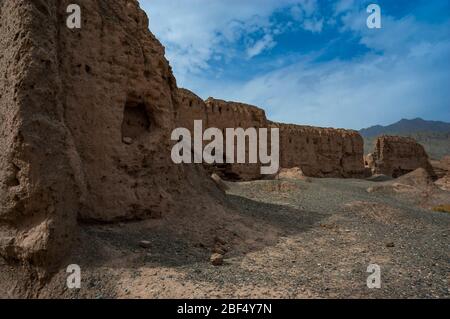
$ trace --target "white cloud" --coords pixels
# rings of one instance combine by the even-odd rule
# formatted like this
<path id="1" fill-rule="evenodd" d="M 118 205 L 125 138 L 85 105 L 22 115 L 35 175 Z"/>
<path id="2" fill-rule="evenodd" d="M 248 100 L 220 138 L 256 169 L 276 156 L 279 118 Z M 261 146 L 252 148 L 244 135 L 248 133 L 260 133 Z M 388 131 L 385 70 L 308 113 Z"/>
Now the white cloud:
<path id="1" fill-rule="evenodd" d="M 336 60 L 318 63 L 314 62 L 316 56 L 307 56 L 289 65 L 255 77 L 249 81 L 240 83 L 233 82 L 216 84 L 203 82 L 194 82 L 200 93 L 257 105 L 264 107 L 271 118 L 278 121 L 321 126 L 344 127 L 357 129 L 377 124 L 389 124 L 405 117 L 422 117 L 439 120 L 450 119 L 450 108 L 448 104 L 448 86 L 450 82 L 450 51 L 449 24 L 437 25 L 424 25 L 409 17 L 398 20 L 385 16 L 385 28 L 379 32 L 373 32 L 354 27 L 356 19 L 350 20 L 346 27 L 352 26 L 354 34 L 360 38 L 361 43 L 378 53 L 371 52 L 359 58 L 346 61 Z"/>
<path id="2" fill-rule="evenodd" d="M 355 61 L 333 61 L 317 64 L 308 59 L 257 77 L 245 83 L 227 83 L 218 88 L 213 84 L 204 84 L 211 95 L 255 104 L 267 109 L 269 115 L 273 120 L 321 126 L 360 128 L 380 123 L 385 125 L 406 117 L 426 116 L 433 113 L 442 115 L 442 102 L 446 100 L 447 93 L 445 88 L 450 82 L 450 76 L 445 59 L 450 55 L 450 42 L 425 46 L 420 45 L 414 52 L 420 52 L 420 56 L 414 55 L 407 58 L 369 55 Z M 450 116 L 450 110 L 446 116 Z"/>
<path id="3" fill-rule="evenodd" d="M 276 44 L 274 40 L 272 35 L 268 34 L 266 34 L 262 39 L 258 41 L 252 46 L 247 48 L 247 56 L 248 58 L 252 58 L 260 54 L 265 50 L 273 48 Z"/>
<path id="4" fill-rule="evenodd" d="M 324 19 L 320 19 L 312 18 L 314 19 L 309 19 L 304 21 L 303 26 L 305 30 L 310 31 L 314 33 L 319 33 L 322 31 L 324 23 Z"/>
<path id="5" fill-rule="evenodd" d="M 355 9 L 358 5 L 355 0 L 340 0 L 336 2 L 334 7 L 335 15 L 338 15 L 344 12 L 350 11 Z"/>
<path id="6" fill-rule="evenodd" d="M 270 18 L 278 10 L 291 7 L 295 5 L 310 18 L 318 7 L 316 0 L 229 0 L 223 1 L 201 0 L 140 0 L 141 6 L 148 12 L 150 23 L 150 28 L 167 48 L 167 57 L 171 63 L 178 80 L 181 84 L 188 83 L 191 77 L 208 69 L 210 60 L 222 55 L 226 60 L 236 53 L 233 46 L 237 41 L 244 39 L 243 43 L 248 43 L 246 50 L 247 58 L 251 58 L 271 48 L 276 44 L 275 37 L 285 30 L 287 26 L 275 25 Z M 307 23 L 306 29 L 317 32 L 321 29 L 320 21 Z M 256 32 L 260 36 L 254 42 L 248 37 Z"/>
<path id="7" fill-rule="evenodd" d="M 398 20 L 383 14 L 383 30 L 369 30 L 366 25 L 367 14 L 362 6 L 352 0 L 340 0 L 335 6 L 331 17 L 320 18 L 317 2 L 304 0 L 232 0 L 222 1 L 200 0 L 140 1 L 149 12 L 151 28 L 167 47 L 168 56 L 181 86 L 186 86 L 205 98 L 209 96 L 254 104 L 265 108 L 273 120 L 323 126 L 359 128 L 377 124 L 387 124 L 405 117 L 429 117 L 433 114 L 450 119 L 450 108 L 448 104 L 448 93 L 450 58 L 449 23 L 429 25 L 420 23 L 410 15 Z M 290 26 L 274 25 L 270 18 L 279 8 L 290 8 L 290 13 L 301 27 L 312 32 L 320 32 L 325 24 L 339 27 L 369 49 L 370 53 L 351 60 L 335 60 L 317 63 L 315 59 L 320 52 L 302 57 L 279 56 L 272 61 L 271 71 L 256 75 L 250 80 L 235 79 L 217 80 L 205 74 L 211 60 L 228 59 L 236 53 L 234 44 L 242 39 L 246 46 L 243 59 L 250 59 L 276 46 L 276 35 L 283 33 Z M 246 37 L 257 32 L 258 38 Z M 291 63 L 286 67 L 288 59 Z"/>

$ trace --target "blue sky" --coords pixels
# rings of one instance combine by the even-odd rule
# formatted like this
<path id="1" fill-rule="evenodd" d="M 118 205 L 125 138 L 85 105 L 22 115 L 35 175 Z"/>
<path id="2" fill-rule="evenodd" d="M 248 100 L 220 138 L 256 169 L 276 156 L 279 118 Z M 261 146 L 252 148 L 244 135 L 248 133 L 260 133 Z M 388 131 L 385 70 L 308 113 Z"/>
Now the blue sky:
<path id="1" fill-rule="evenodd" d="M 329 127 L 340 127 L 358 129 L 377 124 L 390 124 L 404 118 L 422 117 L 429 120 L 450 120 L 450 0 L 384 0 L 380 1 L 342 0 L 140 0 L 141 5 L 149 15 L 151 31 L 157 36 L 166 48 L 166 56 L 172 65 L 179 86 L 187 88 L 204 98 L 211 96 L 222 99 L 239 101 L 256 105 L 265 109 L 269 118 L 275 121 Z M 369 29 L 366 24 L 367 16 L 366 7 L 372 3 L 380 5 L 382 12 L 382 29 Z"/>

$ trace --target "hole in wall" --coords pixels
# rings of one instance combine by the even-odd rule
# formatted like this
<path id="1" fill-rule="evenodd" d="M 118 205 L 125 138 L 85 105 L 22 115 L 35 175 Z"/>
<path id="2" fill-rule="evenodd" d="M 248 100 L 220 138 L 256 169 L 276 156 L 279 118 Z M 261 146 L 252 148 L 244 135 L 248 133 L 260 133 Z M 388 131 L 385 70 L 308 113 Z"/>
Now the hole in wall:
<path id="1" fill-rule="evenodd" d="M 146 105 L 143 103 L 137 103 L 127 102 L 124 109 L 124 115 L 122 125 L 122 139 L 127 141 L 134 140 L 147 133 L 150 132 L 151 124 L 150 118 L 147 109 Z"/>
<path id="2" fill-rule="evenodd" d="M 11 171 L 9 176 L 6 181 L 6 185 L 9 187 L 15 187 L 20 185 L 20 181 L 19 180 L 18 175 L 20 171 L 20 168 L 14 164 L 12 164 Z"/>

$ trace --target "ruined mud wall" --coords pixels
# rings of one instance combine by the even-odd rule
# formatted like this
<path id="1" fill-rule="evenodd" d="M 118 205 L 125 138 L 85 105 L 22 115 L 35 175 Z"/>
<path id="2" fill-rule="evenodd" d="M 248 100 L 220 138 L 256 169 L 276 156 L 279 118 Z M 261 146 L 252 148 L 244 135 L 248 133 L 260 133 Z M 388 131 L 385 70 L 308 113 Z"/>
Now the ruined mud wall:
<path id="1" fill-rule="evenodd" d="M 175 78 L 164 56 L 164 48 L 148 30 L 148 19 L 135 0 L 78 0 L 82 13 L 82 29 L 71 30 L 66 27 L 66 8 L 71 1 L 50 0 L 46 1 L 17 0 L 13 1 L 0 1 L 0 83 L 0 253 L 8 260 L 25 262 L 44 268 L 56 263 L 67 253 L 76 234 L 77 220 L 103 222 L 158 217 L 182 206 L 186 213 L 185 202 L 202 202 L 208 195 L 200 194 L 202 185 L 209 183 L 201 176 L 193 175 L 191 168 L 175 165 L 170 158 L 170 134 L 175 125 L 174 115 L 179 105 Z"/>
<path id="2" fill-rule="evenodd" d="M 65 119 L 81 164 L 75 175 L 79 177 L 78 183 L 81 187 L 81 197 L 79 214 L 82 219 L 108 221 L 159 216 L 169 209 L 172 201 L 169 190 L 175 189 L 181 175 L 170 159 L 170 133 L 173 126 L 173 110 L 176 103 L 176 81 L 164 56 L 164 49 L 157 39 L 148 31 L 148 19 L 145 13 L 139 9 L 137 1 L 116 0 L 112 1 L 86 1 L 78 1 L 82 8 L 84 23 L 80 30 L 74 32 L 66 28 L 61 29 L 59 39 L 61 55 L 60 72 L 64 77 L 65 105 Z M 65 4 L 61 4 L 60 10 L 64 10 Z"/>
<path id="3" fill-rule="evenodd" d="M 433 176 L 435 176 L 433 169 L 429 161 L 429 158 L 423 146 L 416 142 L 414 139 L 406 137 L 390 136 L 381 136 L 376 140 L 374 152 L 368 156 L 369 160 L 367 162 L 368 166 L 372 169 L 373 174 L 382 174 L 394 177 L 395 178 L 413 171 L 419 168 L 424 168 Z"/>
<path id="4" fill-rule="evenodd" d="M 0 73 L 2 77 L 0 84 L 0 254 L 11 260 L 27 260 L 34 264 L 45 267 L 63 253 L 73 238 L 77 215 L 80 189 L 75 179 L 74 168 L 76 164 L 75 155 L 70 151 L 73 141 L 65 121 L 62 77 L 59 70 L 61 58 L 58 45 L 58 1 L 0 1 Z"/>
<path id="5" fill-rule="evenodd" d="M 349 130 L 314 127 L 273 123 L 272 126 L 280 128 L 280 166 L 283 168 L 290 168 L 297 167 L 301 168 L 304 174 L 311 177 L 331 177 L 358 178 L 364 176 L 363 150 L 364 146 L 362 138 L 358 132 Z"/>
<path id="6" fill-rule="evenodd" d="M 191 92 L 183 89 L 179 92 L 182 102 L 178 116 L 178 123 L 182 126 L 193 130 L 193 120 L 202 120 L 206 123 L 205 127 L 216 127 L 223 130 L 227 128 L 248 128 L 252 127 L 259 128 L 270 128 L 275 127 L 280 129 L 280 168 L 287 168 L 300 167 L 307 176 L 316 177 L 364 177 L 363 148 L 363 139 L 357 131 L 330 129 L 274 123 L 267 120 L 265 113 L 262 109 L 246 104 L 231 102 L 209 98 L 206 102 Z M 219 173 L 226 178 L 225 172 L 236 179 L 248 180 L 261 178 L 260 169 L 261 164 L 253 165 L 234 164 L 227 165 L 225 169 L 219 165 Z M 218 170 L 217 166 L 213 169 Z"/>
<path id="7" fill-rule="evenodd" d="M 187 128 L 194 134 L 194 120 L 202 120 L 203 126 L 203 130 L 212 127 L 222 130 L 224 137 L 224 141 L 226 144 L 226 128 L 253 128 L 267 127 L 267 119 L 263 110 L 253 106 L 241 103 L 231 102 L 210 98 L 205 101 L 189 90 L 183 89 L 179 89 L 178 95 L 180 102 L 180 107 L 177 113 L 177 120 L 178 126 Z M 204 165 L 207 170 L 211 173 L 217 173 L 223 178 L 230 180 L 253 180 L 261 177 L 260 170 L 260 164 L 225 164 Z M 208 144 L 208 141 L 204 141 L 204 145 Z M 246 151 L 248 159 L 248 146 Z"/>
<path id="8" fill-rule="evenodd" d="M 264 110 L 251 105 L 234 102 L 229 102 L 212 98 L 208 98 L 205 103 L 206 105 L 206 114 L 208 127 L 215 127 L 221 129 L 224 133 L 227 128 L 242 128 L 244 129 L 253 128 L 257 129 L 267 127 L 267 119 Z M 252 180 L 261 178 L 261 163 L 251 164 L 243 164 L 235 163 L 231 165 L 227 164 L 214 166 L 214 171 L 225 178 L 235 180 Z M 247 141 L 246 150 L 246 157 L 248 162 L 249 154 L 249 146 Z M 228 139 L 224 138 L 225 142 Z M 236 160 L 236 151 L 235 158 Z"/>

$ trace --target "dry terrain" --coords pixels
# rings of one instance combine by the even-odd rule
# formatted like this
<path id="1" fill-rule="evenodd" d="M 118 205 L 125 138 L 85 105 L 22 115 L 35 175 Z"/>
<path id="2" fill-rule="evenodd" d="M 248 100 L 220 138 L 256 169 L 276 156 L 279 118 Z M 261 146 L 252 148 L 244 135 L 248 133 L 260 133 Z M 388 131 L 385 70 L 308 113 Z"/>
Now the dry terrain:
<path id="1" fill-rule="evenodd" d="M 279 298 L 357 298 L 361 297 L 376 298 L 449 298 L 449 275 L 450 213 L 432 211 L 431 207 L 450 203 L 450 194 L 429 183 L 416 173 L 401 179 L 384 182 L 336 179 L 289 179 L 234 183 L 227 183 L 228 189 L 226 197 L 216 199 L 226 204 L 231 213 L 228 217 L 198 208 L 197 216 L 185 217 L 179 224 L 173 221 L 182 216 L 168 215 L 161 219 L 119 224 L 82 225 L 79 235 L 79 244 L 66 264 L 78 263 L 82 270 L 82 289 L 70 290 L 65 287 L 66 274 L 64 268 L 41 290 L 33 292 L 35 297 L 94 298 Z M 382 272 L 382 289 L 368 289 L 366 284 L 368 264 L 379 264 Z M 225 257 L 223 266 L 212 266 L 210 256 L 219 250 Z"/>

